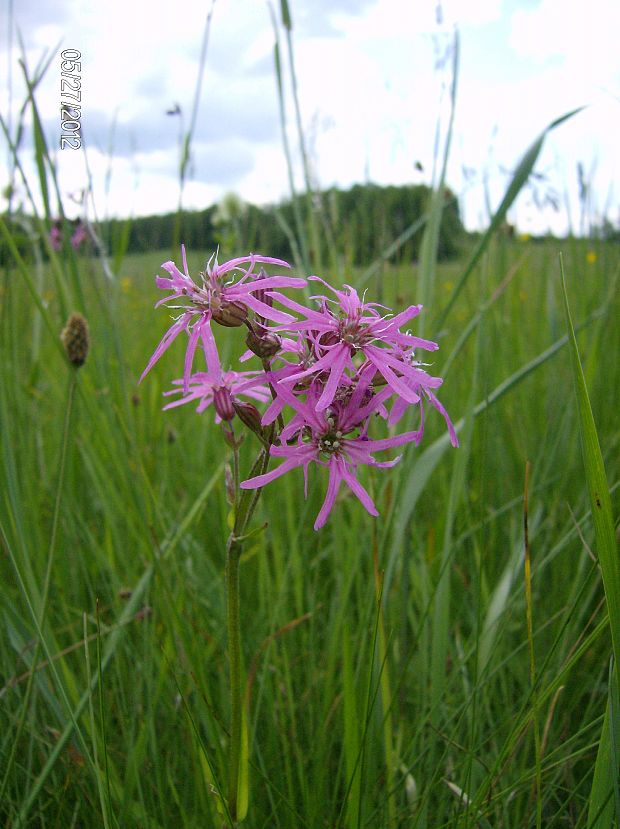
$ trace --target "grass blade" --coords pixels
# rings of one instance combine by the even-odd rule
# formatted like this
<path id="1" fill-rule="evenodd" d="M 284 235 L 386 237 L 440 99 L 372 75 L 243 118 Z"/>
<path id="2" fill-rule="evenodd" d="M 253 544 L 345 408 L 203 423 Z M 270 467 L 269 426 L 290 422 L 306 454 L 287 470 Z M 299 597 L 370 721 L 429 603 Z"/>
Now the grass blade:
<path id="1" fill-rule="evenodd" d="M 613 723 L 617 726 L 618 698 L 618 689 L 620 682 L 620 563 L 615 536 L 610 494 L 593 414 L 580 358 L 568 301 L 562 257 L 560 257 L 561 279 L 578 411 L 584 469 L 594 526 L 595 548 L 600 566 L 609 618 L 614 659 L 615 675 L 610 683 L 608 700 L 599 747 L 589 805 L 588 827 L 608 827 L 612 815 L 616 810 L 616 826 L 620 819 L 612 792 L 617 791 L 618 764 L 617 739 L 612 739 L 612 732 L 617 736 Z"/>
<path id="2" fill-rule="evenodd" d="M 452 81 L 450 93 L 450 112 L 439 181 L 431 196 L 428 221 L 426 225 L 421 245 L 420 258 L 419 302 L 424 306 L 428 306 L 432 304 L 433 295 L 437 264 L 437 256 L 441 224 L 445 200 L 445 181 L 451 145 L 456 107 L 456 98 L 458 78 L 459 52 L 459 37 L 457 31 L 454 36 L 452 70 Z M 420 336 L 423 336 L 426 319 L 424 315 L 419 320 L 419 326 Z"/>
<path id="3" fill-rule="evenodd" d="M 610 668 L 610 679 L 607 704 L 599 744 L 588 808 L 588 829 L 608 829 L 612 824 L 615 808 L 617 814 L 618 806 L 618 777 L 613 773 L 614 765 L 617 769 L 618 753 L 620 749 L 620 721 L 617 709 L 614 704 L 614 700 L 618 701 L 618 688 L 612 664 Z"/>
<path id="4" fill-rule="evenodd" d="M 437 328 L 441 329 L 446 319 L 467 281 L 486 249 L 493 235 L 504 221 L 508 210 L 511 206 L 528 179 L 533 170 L 548 133 L 564 122 L 580 112 L 583 108 L 578 108 L 551 122 L 527 150 L 520 162 L 507 189 L 503 199 L 493 217 L 487 229 L 476 246 L 437 323 Z"/>
<path id="5" fill-rule="evenodd" d="M 617 680 L 620 675 L 620 560 L 616 544 L 610 494 L 596 428 L 581 363 L 567 297 L 562 259 L 560 259 L 561 276 L 572 365 L 578 408 L 582 450 L 587 487 L 590 499 L 595 535 L 595 546 L 600 566 L 608 609 L 616 674 Z"/>

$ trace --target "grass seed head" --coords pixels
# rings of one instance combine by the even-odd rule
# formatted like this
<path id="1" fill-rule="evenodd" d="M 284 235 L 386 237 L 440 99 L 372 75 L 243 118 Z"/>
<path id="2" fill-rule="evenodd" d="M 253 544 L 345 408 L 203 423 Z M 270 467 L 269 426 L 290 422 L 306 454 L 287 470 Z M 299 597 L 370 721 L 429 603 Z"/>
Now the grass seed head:
<path id="1" fill-rule="evenodd" d="M 69 317 L 65 326 L 61 333 L 61 339 L 69 362 L 76 367 L 80 367 L 85 363 L 90 346 L 90 337 L 88 324 L 86 319 L 80 313 L 73 313 Z"/>

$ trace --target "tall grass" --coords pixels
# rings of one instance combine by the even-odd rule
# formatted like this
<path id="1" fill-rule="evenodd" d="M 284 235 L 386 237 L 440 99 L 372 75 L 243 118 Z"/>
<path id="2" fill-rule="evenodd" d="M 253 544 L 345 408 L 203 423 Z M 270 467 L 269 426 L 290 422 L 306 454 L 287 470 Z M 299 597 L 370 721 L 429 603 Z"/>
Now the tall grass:
<path id="1" fill-rule="evenodd" d="M 427 335 L 441 335 L 433 372 L 450 365 L 441 399 L 458 421 L 461 449 L 449 452 L 440 417 L 429 416 L 426 442 L 387 474 L 367 478 L 382 516 L 374 521 L 346 495 L 321 533 L 310 530 L 326 486 L 317 475 L 304 502 L 301 480 L 273 482 L 256 513 L 269 527 L 247 541 L 241 563 L 241 604 L 250 754 L 248 827 L 391 827 L 604 827 L 618 819 L 613 764 L 618 758 L 617 697 L 610 668 L 612 612 L 599 569 L 599 542 L 579 448 L 579 423 L 557 258 L 561 246 L 584 378 L 610 486 L 609 516 L 618 514 L 618 438 L 615 390 L 620 386 L 617 246 L 580 240 L 534 244 L 501 237 L 498 217 L 519 192 L 513 181 L 488 233 L 455 263 L 382 268 L 383 301 L 394 308 L 415 302 L 422 285 L 433 301 L 425 321 Z M 224 566 L 229 517 L 223 477 L 228 453 L 209 414 L 160 409 L 175 357 L 167 354 L 142 387 L 136 382 L 167 320 L 153 314 L 153 275 L 169 252 L 119 258 L 117 278 L 110 282 L 98 257 L 50 252 L 44 216 L 33 219 L 34 245 L 48 255 L 36 278 L 16 249 L 0 285 L 0 514 L 1 546 L 0 639 L 0 815 L 11 827 L 194 827 L 231 825 L 224 804 L 229 727 Z M 90 322 L 93 351 L 77 376 L 70 421 L 66 421 L 70 372 L 58 339 L 69 310 L 79 310 Z M 298 249 L 310 257 L 309 215 L 300 214 Z M 528 460 L 528 574 L 526 581 L 523 485 Z M 42 145 L 40 170 L 49 192 L 58 192 Z M 516 173 L 522 186 L 537 159 L 531 149 Z M 190 251 L 190 270 L 199 269 L 210 251 Z M 257 447 L 241 447 L 245 473 Z M 608 541 L 603 577 L 614 554 Z"/>

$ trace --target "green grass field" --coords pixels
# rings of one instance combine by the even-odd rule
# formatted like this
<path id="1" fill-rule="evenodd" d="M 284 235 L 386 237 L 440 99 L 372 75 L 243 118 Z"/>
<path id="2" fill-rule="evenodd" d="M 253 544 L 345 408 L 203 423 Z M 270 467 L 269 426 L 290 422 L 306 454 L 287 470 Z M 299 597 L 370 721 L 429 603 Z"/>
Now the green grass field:
<path id="1" fill-rule="evenodd" d="M 342 497 L 325 529 L 311 529 L 327 482 L 315 469 L 307 502 L 300 471 L 267 487 L 254 520 L 269 526 L 246 543 L 241 569 L 242 640 L 249 709 L 249 810 L 244 824 L 253 829 L 396 827 L 523 829 L 536 826 L 610 829 L 617 798 L 618 716 L 609 682 L 612 643 L 580 444 L 580 429 L 557 258 L 562 250 L 572 316 L 612 497 L 613 514 L 618 516 L 620 347 L 619 246 L 572 240 L 540 244 L 493 238 L 446 318 L 440 318 L 467 259 L 439 266 L 424 312 L 424 334 L 441 343 L 430 370 L 445 379 L 440 399 L 460 426 L 461 448 L 450 448 L 441 417 L 430 409 L 424 442 L 393 469 L 362 477 L 382 515 L 372 520 L 354 497 Z M 199 417 L 190 406 L 162 413 L 162 393 L 181 372 L 183 347 L 177 342 L 139 387 L 136 382 L 170 320 L 164 309 L 152 310 L 158 297 L 153 278 L 170 251 L 124 259 L 116 281 L 106 279 L 98 259 L 58 257 L 58 267 L 7 267 L 0 281 L 1 455 L 0 819 L 6 827 L 217 827 L 231 825 L 218 806 L 226 784 L 229 716 L 224 567 L 230 516 L 223 482 L 228 453 L 210 409 Z M 420 300 L 420 269 L 403 265 L 372 276 L 365 287 L 394 310 Z M 80 309 L 91 324 L 92 351 L 77 377 L 57 346 L 67 313 Z M 525 578 L 524 493 L 528 460 L 527 518 L 531 580 Z M 258 447 L 250 435 L 240 451 L 246 473 Z M 191 271 L 202 267 L 209 251 L 189 251 Z"/>

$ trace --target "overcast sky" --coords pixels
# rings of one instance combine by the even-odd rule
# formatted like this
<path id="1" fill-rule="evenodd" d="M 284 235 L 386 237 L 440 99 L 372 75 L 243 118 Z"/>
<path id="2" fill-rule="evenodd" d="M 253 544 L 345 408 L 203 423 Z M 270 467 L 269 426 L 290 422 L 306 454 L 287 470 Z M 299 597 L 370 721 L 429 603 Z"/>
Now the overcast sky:
<path id="1" fill-rule="evenodd" d="M 550 135 L 536 170 L 540 174 L 521 197 L 511 216 L 521 231 L 579 231 L 581 222 L 577 167 L 580 162 L 590 189 L 588 221 L 606 215 L 617 224 L 620 210 L 620 57 L 620 3 L 616 0 L 591 0 L 586 4 L 569 4 L 562 0 L 444 0 L 438 13 L 436 0 L 290 0 L 301 109 L 315 183 L 321 187 L 369 181 L 380 184 L 430 183 L 438 122 L 444 136 L 449 109 L 450 59 L 456 27 L 461 39 L 456 113 L 447 182 L 459 196 L 467 227 L 482 227 L 488 220 L 487 203 L 496 208 L 520 156 L 550 121 L 578 106 L 588 108 Z M 53 59 L 36 95 L 46 134 L 57 159 L 63 194 L 76 193 L 87 184 L 87 159 L 99 218 L 175 211 L 179 195 L 179 134 L 189 125 L 198 75 L 200 49 L 211 2 L 144 0 L 0 0 L 1 113 L 15 128 L 25 92 L 19 63 L 21 34 L 31 72 L 46 51 Z M 282 145 L 273 58 L 274 33 L 268 4 L 259 0 L 215 0 L 190 168 L 183 199 L 185 207 L 203 209 L 231 191 L 254 203 L 276 202 L 288 194 L 287 170 Z M 71 47 L 81 52 L 83 140 L 87 151 L 59 150 L 60 51 Z M 297 182 L 302 180 L 290 94 L 286 101 Z M 0 188 L 7 185 L 9 156 L 4 144 L 0 160 Z M 33 155 L 25 142 L 21 156 L 34 183 Z M 181 115 L 166 114 L 178 105 Z"/>

